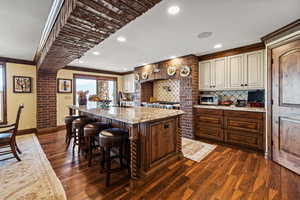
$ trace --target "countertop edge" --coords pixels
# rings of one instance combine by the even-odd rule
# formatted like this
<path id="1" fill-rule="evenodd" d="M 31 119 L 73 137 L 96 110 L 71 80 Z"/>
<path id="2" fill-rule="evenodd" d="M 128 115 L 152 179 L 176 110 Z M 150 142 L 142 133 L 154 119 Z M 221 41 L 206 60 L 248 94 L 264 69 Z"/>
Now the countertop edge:
<path id="1" fill-rule="evenodd" d="M 115 120 L 129 124 L 133 125 L 136 124 L 142 123 L 149 122 L 153 121 L 170 117 L 173 117 L 183 115 L 184 113 L 182 110 L 180 114 L 179 112 L 181 111 L 177 110 L 173 110 L 176 112 L 172 113 L 163 114 L 158 117 L 154 116 L 153 118 L 145 119 L 141 119 L 136 121 L 132 121 L 126 120 L 125 119 L 114 116 L 112 116 L 108 114 L 96 114 L 93 112 L 87 109 L 81 108 L 79 106 L 73 105 L 67 105 L 68 108 L 75 109 L 81 112 L 90 114 L 95 115 L 99 115 L 99 117 L 102 117 L 111 119 Z M 92 108 L 90 109 L 94 109 L 96 108 Z"/>
<path id="2" fill-rule="evenodd" d="M 192 107 L 196 108 L 200 108 L 213 109 L 228 110 L 239 111 L 252 112 L 256 112 L 265 113 L 266 112 L 265 108 L 248 107 L 240 107 L 224 106 L 219 106 L 203 105 L 195 105 Z"/>

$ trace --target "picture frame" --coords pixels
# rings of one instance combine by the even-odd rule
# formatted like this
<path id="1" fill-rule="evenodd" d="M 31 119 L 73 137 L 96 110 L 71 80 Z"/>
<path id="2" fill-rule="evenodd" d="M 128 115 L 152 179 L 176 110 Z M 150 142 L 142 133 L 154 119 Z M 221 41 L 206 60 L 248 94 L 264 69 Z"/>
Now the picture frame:
<path id="1" fill-rule="evenodd" d="M 32 91 L 32 79 L 31 77 L 21 76 L 13 76 L 13 92 L 16 93 L 31 93 Z"/>
<path id="2" fill-rule="evenodd" d="M 57 81 L 57 92 L 60 93 L 72 93 L 72 87 L 73 89 L 72 83 L 72 79 L 66 79 L 58 78 Z"/>

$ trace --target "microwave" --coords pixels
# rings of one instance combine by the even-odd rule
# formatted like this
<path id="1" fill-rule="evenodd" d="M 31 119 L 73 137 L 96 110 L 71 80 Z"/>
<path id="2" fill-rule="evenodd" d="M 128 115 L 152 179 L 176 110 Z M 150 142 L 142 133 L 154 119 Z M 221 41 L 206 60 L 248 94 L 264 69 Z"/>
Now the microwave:
<path id="1" fill-rule="evenodd" d="M 200 104 L 209 105 L 218 105 L 219 103 L 219 99 L 217 95 L 200 95 Z"/>

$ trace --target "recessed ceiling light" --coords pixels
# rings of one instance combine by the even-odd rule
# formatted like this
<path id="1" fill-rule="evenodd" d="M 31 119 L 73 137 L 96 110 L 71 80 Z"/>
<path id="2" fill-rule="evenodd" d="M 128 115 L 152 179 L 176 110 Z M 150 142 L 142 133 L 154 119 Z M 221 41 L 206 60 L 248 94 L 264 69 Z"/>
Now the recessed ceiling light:
<path id="1" fill-rule="evenodd" d="M 142 66 L 148 65 L 147 64 L 147 63 L 143 63 Z"/>
<path id="2" fill-rule="evenodd" d="M 222 44 L 217 44 L 213 46 L 215 47 L 213 48 L 217 49 L 222 48 Z"/>
<path id="3" fill-rule="evenodd" d="M 203 38 L 207 38 L 211 36 L 212 36 L 213 33 L 211 32 L 202 32 L 198 34 L 197 37 L 201 39 Z"/>
<path id="4" fill-rule="evenodd" d="M 176 5 L 172 6 L 171 5 L 168 9 L 168 13 L 171 15 L 175 15 L 179 13 L 180 9 L 180 7 Z"/>
<path id="5" fill-rule="evenodd" d="M 97 51 L 94 51 L 93 54 L 94 55 L 98 55 L 101 54 Z"/>
<path id="6" fill-rule="evenodd" d="M 117 36 L 117 41 L 122 42 L 126 42 L 126 38 L 123 36 L 119 36 L 118 38 Z"/>
<path id="7" fill-rule="evenodd" d="M 176 58 L 176 56 L 171 56 L 170 59 L 172 59 Z"/>

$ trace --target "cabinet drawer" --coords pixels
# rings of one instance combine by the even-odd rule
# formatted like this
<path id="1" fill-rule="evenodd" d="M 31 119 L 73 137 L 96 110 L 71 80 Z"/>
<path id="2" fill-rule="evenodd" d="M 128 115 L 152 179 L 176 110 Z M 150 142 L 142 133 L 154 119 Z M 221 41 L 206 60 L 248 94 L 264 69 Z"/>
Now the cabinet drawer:
<path id="1" fill-rule="evenodd" d="M 204 114 L 213 115 L 217 115 L 222 116 L 223 114 L 223 110 L 215 109 L 198 108 L 197 109 L 196 107 L 197 114 Z"/>
<path id="2" fill-rule="evenodd" d="M 220 141 L 223 141 L 224 140 L 224 136 L 223 131 L 221 128 L 197 128 L 196 133 L 195 135 L 201 138 L 212 139 Z"/>
<path id="3" fill-rule="evenodd" d="M 231 111 L 225 110 L 224 112 L 224 116 L 234 117 L 241 118 L 246 118 L 250 119 L 248 118 L 255 119 L 261 119 L 259 120 L 263 119 L 263 113 L 254 112 L 242 111 Z"/>
<path id="4" fill-rule="evenodd" d="M 225 138 L 225 142 L 228 143 L 236 144 L 242 146 L 250 147 L 258 149 L 262 149 L 263 147 L 263 142 L 262 135 L 254 135 L 251 133 L 234 131 L 230 131 L 226 130 L 228 131 L 224 131 Z"/>
<path id="5" fill-rule="evenodd" d="M 198 115 L 196 119 L 197 119 L 197 125 L 199 128 L 202 127 L 210 126 L 211 127 L 222 128 L 223 122 L 223 117 L 221 116 L 210 115 L 206 115 L 202 114 L 204 115 Z"/>
<path id="6" fill-rule="evenodd" d="M 233 117 L 225 117 L 225 129 L 230 130 L 244 131 L 253 133 L 258 134 L 262 134 L 262 125 L 263 121 L 262 120 L 254 119 L 239 118 Z"/>

